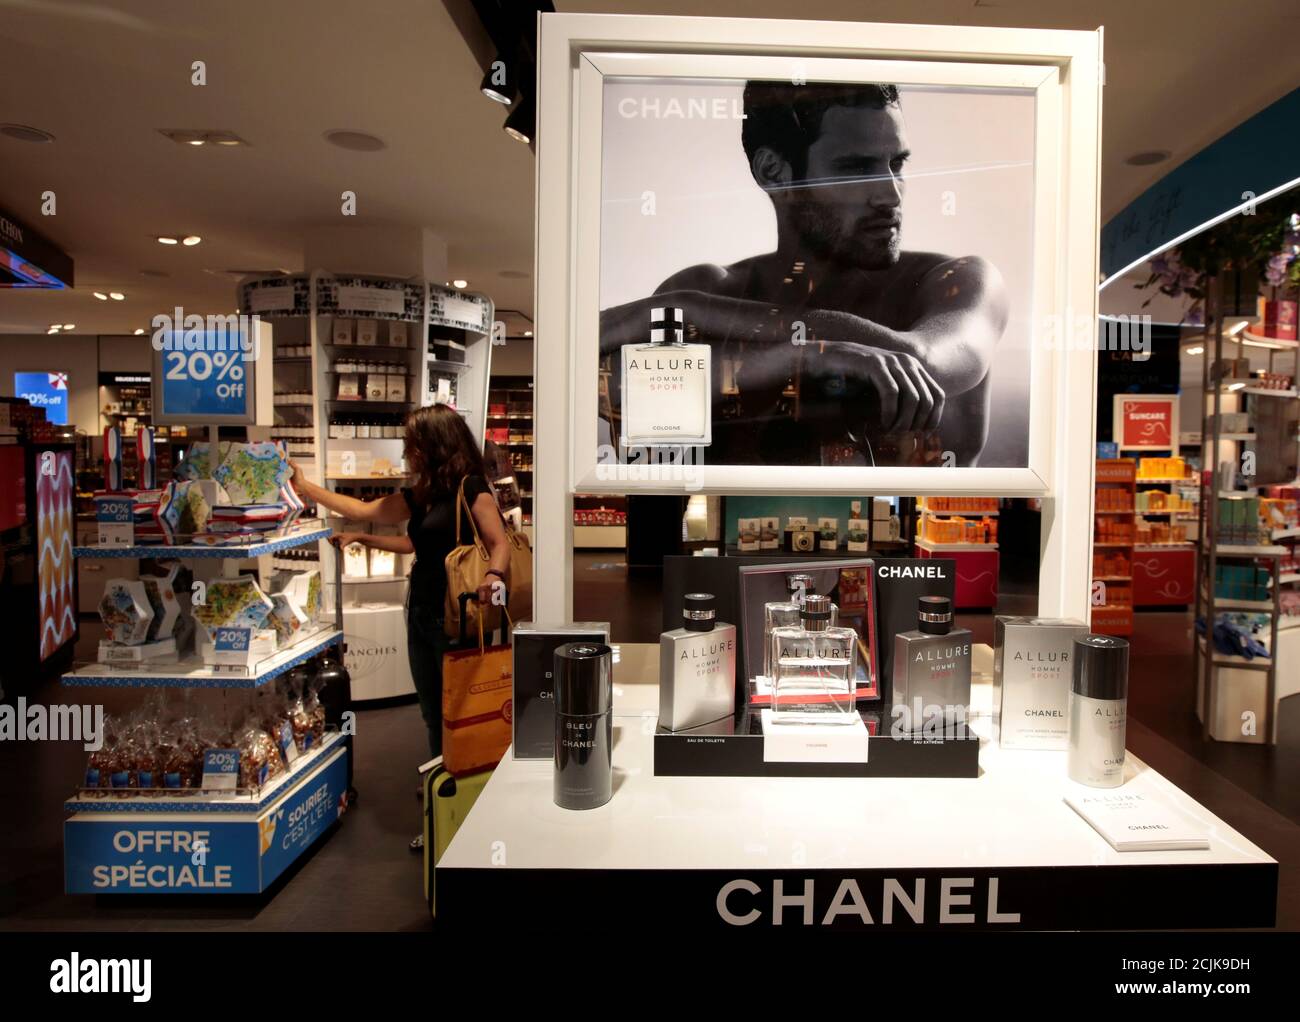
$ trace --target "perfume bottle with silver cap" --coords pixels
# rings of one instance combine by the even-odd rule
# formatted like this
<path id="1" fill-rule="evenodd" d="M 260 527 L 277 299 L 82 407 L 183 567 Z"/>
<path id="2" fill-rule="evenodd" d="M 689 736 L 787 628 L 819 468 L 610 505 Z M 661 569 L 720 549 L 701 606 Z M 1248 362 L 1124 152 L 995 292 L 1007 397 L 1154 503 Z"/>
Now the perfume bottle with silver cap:
<path id="1" fill-rule="evenodd" d="M 833 606 L 828 595 L 805 595 L 800 612 L 800 625 L 777 627 L 773 633 L 773 720 L 784 723 L 851 724 L 861 720 L 856 711 L 856 681 L 857 633 L 852 629 L 831 624 Z"/>
<path id="2" fill-rule="evenodd" d="M 736 627 L 716 620 L 716 601 L 712 593 L 685 594 L 683 612 L 684 626 L 661 634 L 660 697 L 659 726 L 672 731 L 680 731 L 719 721 L 733 715 L 735 702 Z"/>
<path id="3" fill-rule="evenodd" d="M 929 722 L 942 726 L 946 733 L 960 723 L 964 728 L 971 697 L 971 665 L 972 633 L 966 629 L 953 627 L 952 601 L 942 596 L 921 596 L 918 601 L 918 628 L 896 635 L 893 665 L 893 702 L 894 728 L 901 733 L 917 733 L 925 731 Z"/>
<path id="4" fill-rule="evenodd" d="M 650 339 L 649 344 L 627 344 L 622 347 L 621 441 L 623 447 L 658 446 L 708 446 L 711 442 L 711 347 L 706 344 L 687 344 L 684 339 L 684 316 L 681 308 L 655 308 L 651 310 Z"/>

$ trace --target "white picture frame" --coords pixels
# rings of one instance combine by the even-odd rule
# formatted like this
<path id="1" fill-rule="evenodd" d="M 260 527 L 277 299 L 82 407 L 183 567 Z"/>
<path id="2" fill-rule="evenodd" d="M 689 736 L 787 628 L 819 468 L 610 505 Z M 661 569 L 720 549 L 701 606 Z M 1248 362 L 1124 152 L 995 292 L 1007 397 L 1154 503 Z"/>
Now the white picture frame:
<path id="1" fill-rule="evenodd" d="M 553 570 L 566 595 L 571 591 L 565 554 L 571 542 L 571 494 L 582 493 L 877 494 L 973 494 L 1044 497 L 1044 610 L 1085 614 L 1096 381 L 1101 33 L 1089 32 L 743 19 L 544 14 L 539 20 L 536 318 L 537 323 L 536 496 L 538 579 Z M 607 75 L 743 78 L 769 76 L 796 63 L 807 80 L 875 80 L 919 84 L 1034 89 L 1036 96 L 1034 255 L 1028 464 L 1022 468 L 602 465 L 597 458 L 600 189 L 601 86 Z M 1066 581 L 1066 562 L 1077 565 L 1079 587 Z M 567 611 L 569 598 L 550 605 Z"/>

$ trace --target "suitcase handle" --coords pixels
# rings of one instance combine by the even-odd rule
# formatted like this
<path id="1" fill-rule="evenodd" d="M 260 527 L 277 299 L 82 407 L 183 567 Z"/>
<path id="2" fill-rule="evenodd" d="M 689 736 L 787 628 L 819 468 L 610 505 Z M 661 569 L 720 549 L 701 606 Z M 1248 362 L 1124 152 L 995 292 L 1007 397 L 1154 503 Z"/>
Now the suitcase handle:
<path id="1" fill-rule="evenodd" d="M 478 602 L 477 593 L 467 591 L 459 594 L 458 599 L 460 611 L 459 624 L 459 643 L 463 646 L 467 641 L 466 629 L 467 619 L 466 610 L 468 601 Z M 503 613 L 501 618 L 500 629 L 501 637 L 500 642 L 501 646 L 507 644 L 509 636 L 509 620 L 507 615 Z M 484 640 L 487 644 L 491 645 L 491 637 L 490 633 L 485 636 Z M 508 592 L 505 603 L 508 607 Z"/>

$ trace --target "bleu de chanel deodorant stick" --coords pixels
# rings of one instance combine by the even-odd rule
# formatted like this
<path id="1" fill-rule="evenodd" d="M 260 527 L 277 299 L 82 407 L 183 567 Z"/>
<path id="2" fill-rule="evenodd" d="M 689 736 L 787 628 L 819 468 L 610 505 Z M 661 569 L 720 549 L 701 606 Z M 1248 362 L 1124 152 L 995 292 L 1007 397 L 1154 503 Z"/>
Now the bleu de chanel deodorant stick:
<path id="1" fill-rule="evenodd" d="M 555 653 L 555 690 L 554 801 L 562 808 L 580 810 L 597 808 L 608 802 L 612 795 L 612 651 L 608 645 L 588 642 L 573 642 L 560 647 Z"/>

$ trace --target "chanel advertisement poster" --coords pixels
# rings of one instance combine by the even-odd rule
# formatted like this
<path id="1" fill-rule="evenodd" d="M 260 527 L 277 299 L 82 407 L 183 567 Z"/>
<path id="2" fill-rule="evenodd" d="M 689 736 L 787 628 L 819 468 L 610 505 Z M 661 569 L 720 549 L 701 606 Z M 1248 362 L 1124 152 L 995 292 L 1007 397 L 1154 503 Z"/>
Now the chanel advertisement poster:
<path id="1" fill-rule="evenodd" d="M 598 446 L 601 460 L 632 461 L 650 450 L 720 466 L 871 466 L 1025 468 L 1029 463 L 1036 100 L 1034 89 L 912 84 L 610 76 L 604 79 L 601 112 Z"/>

